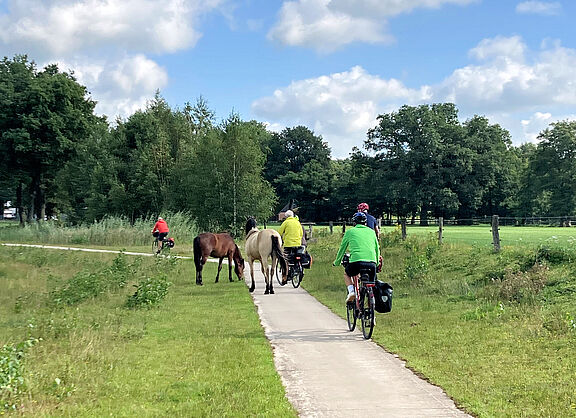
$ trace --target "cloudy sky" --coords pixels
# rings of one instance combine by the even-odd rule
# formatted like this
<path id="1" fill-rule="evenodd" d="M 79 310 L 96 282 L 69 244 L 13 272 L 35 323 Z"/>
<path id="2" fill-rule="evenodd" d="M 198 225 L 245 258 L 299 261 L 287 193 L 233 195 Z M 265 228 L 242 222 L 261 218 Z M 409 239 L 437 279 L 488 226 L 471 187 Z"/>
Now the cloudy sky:
<path id="1" fill-rule="evenodd" d="M 97 111 L 113 120 L 118 116 L 124 118 L 145 105 L 158 88 L 172 107 L 180 107 L 202 96 L 221 120 L 236 111 L 244 120 L 255 119 L 269 124 L 271 130 L 296 125 L 306 125 L 330 144 L 333 157 L 346 157 L 353 146 L 362 146 L 367 130 L 376 125 L 376 115 L 397 110 L 400 106 L 449 101 L 457 104 L 462 121 L 478 113 L 510 130 L 515 145 L 535 140 L 538 133 L 554 121 L 576 118 L 576 1 L 466 0 L 83 0 L 0 0 L 0 56 L 26 54 L 39 65 L 57 62 L 62 70 L 74 70 L 79 81 L 86 86 L 97 103 Z"/>

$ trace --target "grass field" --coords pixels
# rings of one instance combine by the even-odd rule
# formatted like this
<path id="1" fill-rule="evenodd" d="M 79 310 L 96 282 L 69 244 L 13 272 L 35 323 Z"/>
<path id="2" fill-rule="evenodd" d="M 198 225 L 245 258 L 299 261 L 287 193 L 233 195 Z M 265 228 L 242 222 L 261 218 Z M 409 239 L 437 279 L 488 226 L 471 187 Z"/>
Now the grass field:
<path id="1" fill-rule="evenodd" d="M 251 299 L 243 282 L 213 284 L 216 266 L 210 263 L 205 268 L 205 286 L 194 286 L 193 265 L 187 261 L 118 257 L 114 255 L 3 247 L 0 256 L 0 346 L 0 365 L 9 353 L 6 349 L 30 338 L 41 339 L 25 351 L 21 365 L 7 370 L 0 366 L 0 380 L 11 376 L 13 391 L 0 389 L 0 398 L 7 407 L 2 413 L 11 411 L 11 406 L 27 416 L 295 416 L 275 369 L 270 345 L 265 337 Z M 165 275 L 172 284 L 164 301 L 149 309 L 127 309 L 126 302 L 135 290 L 133 285 L 144 279 Z M 84 297 L 94 290 L 90 283 L 82 280 L 88 270 L 97 281 L 109 279 L 112 284 L 105 289 L 97 289 L 96 296 Z M 18 386 L 14 380 L 22 376 L 26 385 Z M 69 283 L 75 284 L 71 293 Z"/>
<path id="2" fill-rule="evenodd" d="M 405 242 L 399 241 L 397 236 L 382 239 L 389 244 L 381 249 L 386 263 L 380 278 L 394 286 L 393 312 L 378 316 L 373 340 L 407 361 L 407 365 L 421 375 L 445 389 L 449 396 L 469 412 L 481 417 L 563 417 L 576 416 L 576 358 L 573 354 L 576 347 L 576 252 L 564 245 L 538 250 L 522 246 L 507 248 L 495 255 L 490 248 L 482 245 L 447 244 L 439 248 L 432 240 L 416 239 L 415 233 Z M 320 239 L 309 246 L 315 263 L 301 285 L 340 316 L 345 317 L 342 268 L 331 267 L 340 238 L 339 234 Z"/>

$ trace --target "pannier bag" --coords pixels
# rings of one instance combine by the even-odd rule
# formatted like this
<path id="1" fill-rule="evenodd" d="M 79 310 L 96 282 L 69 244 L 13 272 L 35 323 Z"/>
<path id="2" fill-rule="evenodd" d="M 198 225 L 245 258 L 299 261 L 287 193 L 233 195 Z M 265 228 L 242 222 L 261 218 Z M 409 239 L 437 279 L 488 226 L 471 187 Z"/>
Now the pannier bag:
<path id="1" fill-rule="evenodd" d="M 387 313 L 391 311 L 392 307 L 392 302 L 393 288 L 387 283 L 377 280 L 374 288 L 375 306 L 375 310 L 380 313 Z"/>
<path id="2" fill-rule="evenodd" d="M 168 238 L 166 241 L 167 244 L 169 248 L 173 248 L 175 244 L 175 243 L 173 238 Z"/>
<path id="3" fill-rule="evenodd" d="M 312 262 L 312 258 L 311 256 L 305 248 L 306 247 L 302 246 L 297 249 L 297 253 L 301 258 L 301 264 L 303 268 L 307 269 L 311 268 Z"/>

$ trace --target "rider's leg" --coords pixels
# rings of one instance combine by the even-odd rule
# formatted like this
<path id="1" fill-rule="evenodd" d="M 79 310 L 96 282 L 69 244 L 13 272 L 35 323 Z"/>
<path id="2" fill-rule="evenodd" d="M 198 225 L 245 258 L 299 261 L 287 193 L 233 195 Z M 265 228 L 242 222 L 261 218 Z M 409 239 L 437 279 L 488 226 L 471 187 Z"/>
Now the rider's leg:
<path id="1" fill-rule="evenodd" d="M 344 274 L 344 280 L 347 287 L 348 293 L 346 298 L 346 302 L 350 302 L 354 300 L 356 296 L 355 293 L 353 281 L 345 272 Z"/>

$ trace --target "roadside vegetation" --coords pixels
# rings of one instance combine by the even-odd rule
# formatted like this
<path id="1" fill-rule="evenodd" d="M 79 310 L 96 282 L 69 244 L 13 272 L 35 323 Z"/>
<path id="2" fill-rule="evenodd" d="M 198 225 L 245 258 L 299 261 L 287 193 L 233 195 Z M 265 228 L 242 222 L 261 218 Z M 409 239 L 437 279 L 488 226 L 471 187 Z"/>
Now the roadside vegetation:
<path id="1" fill-rule="evenodd" d="M 393 312 L 378 316 L 373 340 L 407 361 L 407 366 L 446 391 L 461 407 L 480 417 L 505 416 L 576 416 L 576 359 L 573 354 L 576 343 L 576 251 L 573 246 L 553 243 L 537 246 L 506 246 L 497 255 L 487 245 L 451 244 L 437 245 L 435 235 L 413 235 L 403 242 L 399 230 L 382 234 L 383 272 L 379 278 L 394 286 Z M 339 315 L 345 317 L 342 268 L 331 267 L 341 235 L 325 233 L 309 246 L 315 262 L 302 284 L 309 292 Z"/>
<path id="2" fill-rule="evenodd" d="M 201 287 L 194 285 L 192 262 L 170 258 L 155 258 L 4 247 L 0 255 L 0 375 L 0 415 L 11 411 L 28 416 L 135 416 L 179 415 L 185 416 L 296 416 L 285 396 L 281 381 L 275 370 L 271 348 L 265 337 L 244 282 L 214 284 L 210 279 Z M 210 263 L 205 268 L 205 277 L 216 277 L 216 266 Z"/>

